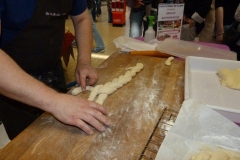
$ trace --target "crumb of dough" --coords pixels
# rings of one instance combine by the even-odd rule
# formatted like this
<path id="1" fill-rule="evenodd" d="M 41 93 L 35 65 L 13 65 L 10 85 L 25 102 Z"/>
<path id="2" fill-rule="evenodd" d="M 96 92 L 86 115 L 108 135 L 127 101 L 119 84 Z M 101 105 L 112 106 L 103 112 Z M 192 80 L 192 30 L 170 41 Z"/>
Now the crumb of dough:
<path id="1" fill-rule="evenodd" d="M 171 61 L 175 58 L 174 57 L 170 57 L 165 61 L 165 65 L 169 65 L 167 66 L 171 65 Z"/>

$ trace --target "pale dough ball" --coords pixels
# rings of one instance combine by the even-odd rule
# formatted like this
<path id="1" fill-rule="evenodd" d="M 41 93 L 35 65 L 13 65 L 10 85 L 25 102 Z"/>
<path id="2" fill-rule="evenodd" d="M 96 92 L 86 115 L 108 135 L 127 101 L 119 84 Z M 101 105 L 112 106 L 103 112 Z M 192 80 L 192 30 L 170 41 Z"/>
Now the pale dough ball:
<path id="1" fill-rule="evenodd" d="M 231 70 L 226 68 L 224 68 L 220 69 L 217 73 L 217 74 L 219 77 L 222 85 L 233 89 L 239 89 L 240 91 L 240 68 L 239 68 L 235 70 Z"/>
<path id="2" fill-rule="evenodd" d="M 226 150 L 222 150 L 214 151 L 206 150 L 204 151 L 203 151 L 191 157 L 191 160 L 240 160 L 240 153 L 234 152 L 235 151 Z"/>
<path id="3" fill-rule="evenodd" d="M 201 153 L 200 153 L 197 155 L 192 157 L 191 160 L 209 160 L 211 158 L 212 152 L 206 151 Z"/>
<path id="4" fill-rule="evenodd" d="M 217 152 L 213 152 L 213 153 L 210 160 L 229 160 L 230 156 L 226 153 L 222 151 L 215 151 Z"/>
<path id="5" fill-rule="evenodd" d="M 230 157 L 230 159 L 228 160 L 240 160 L 240 153 L 234 152 L 235 151 L 224 150 L 225 154 L 226 152 Z"/>

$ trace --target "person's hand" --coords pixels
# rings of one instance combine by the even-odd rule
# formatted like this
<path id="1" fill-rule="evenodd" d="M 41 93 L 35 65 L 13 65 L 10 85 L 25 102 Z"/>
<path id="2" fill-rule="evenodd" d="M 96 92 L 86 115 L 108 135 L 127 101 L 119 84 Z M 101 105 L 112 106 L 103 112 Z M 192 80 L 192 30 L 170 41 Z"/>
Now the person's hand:
<path id="1" fill-rule="evenodd" d="M 134 7 L 132 8 L 141 8 L 139 7 L 144 6 L 144 2 L 143 4 L 142 0 L 134 0 Z"/>
<path id="2" fill-rule="evenodd" d="M 52 99 L 49 105 L 54 107 L 49 107 L 49 112 L 53 114 L 57 119 L 66 124 L 73 125 L 78 127 L 88 134 L 94 134 L 93 129 L 88 125 L 90 125 L 100 131 L 104 131 L 105 129 L 104 125 L 110 126 L 110 122 L 106 116 L 107 115 L 107 111 L 100 105 L 94 102 L 89 101 L 80 97 L 70 95 L 66 94 L 57 93 L 56 96 L 52 97 Z"/>
<path id="3" fill-rule="evenodd" d="M 98 80 L 98 76 L 97 71 L 91 64 L 85 63 L 81 63 L 77 64 L 77 65 L 75 73 L 75 77 L 77 82 L 81 87 L 84 91 L 86 89 L 86 85 L 94 85 Z"/>
<path id="4" fill-rule="evenodd" d="M 190 29 L 195 26 L 195 21 L 192 19 L 188 18 L 185 16 L 184 15 L 183 20 L 189 24 L 189 29 Z"/>

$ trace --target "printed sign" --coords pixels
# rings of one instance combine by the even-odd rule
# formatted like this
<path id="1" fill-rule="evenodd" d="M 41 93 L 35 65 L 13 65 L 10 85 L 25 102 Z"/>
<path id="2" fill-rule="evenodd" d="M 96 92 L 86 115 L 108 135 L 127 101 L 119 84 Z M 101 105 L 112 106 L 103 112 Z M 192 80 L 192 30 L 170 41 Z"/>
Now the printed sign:
<path id="1" fill-rule="evenodd" d="M 173 38 L 180 39 L 181 31 L 183 16 L 184 8 L 184 4 L 167 4 L 163 3 L 165 4 L 159 4 L 158 9 L 158 13 L 157 32 L 157 40 L 162 41 L 166 38 Z"/>

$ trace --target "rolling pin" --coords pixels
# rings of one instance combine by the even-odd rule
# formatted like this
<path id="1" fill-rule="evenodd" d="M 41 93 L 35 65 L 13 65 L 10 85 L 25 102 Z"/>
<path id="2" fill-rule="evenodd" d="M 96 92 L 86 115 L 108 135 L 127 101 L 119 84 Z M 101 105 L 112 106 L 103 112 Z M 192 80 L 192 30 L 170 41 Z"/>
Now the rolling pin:
<path id="1" fill-rule="evenodd" d="M 151 56 L 156 57 L 167 58 L 171 56 L 172 56 L 172 55 L 164 53 L 157 51 L 151 50 L 147 50 L 145 51 L 130 51 L 129 54 L 136 55 Z"/>

